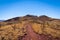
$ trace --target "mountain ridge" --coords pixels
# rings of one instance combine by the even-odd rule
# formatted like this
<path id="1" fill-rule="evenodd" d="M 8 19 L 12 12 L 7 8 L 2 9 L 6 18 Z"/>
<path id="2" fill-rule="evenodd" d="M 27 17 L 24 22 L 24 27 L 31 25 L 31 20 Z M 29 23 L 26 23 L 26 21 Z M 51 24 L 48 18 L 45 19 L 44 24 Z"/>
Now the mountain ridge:
<path id="1" fill-rule="evenodd" d="M 21 18 L 30 18 L 28 17 L 33 18 L 39 18 L 37 19 L 41 18 L 45 19 L 48 20 L 46 19 L 51 19 L 51 17 L 49 17 L 45 15 L 38 16 L 30 15 L 25 15 L 27 16 L 19 17 L 15 17 L 4 21 L 8 21 L 15 20 L 15 21 L 20 19 Z M 52 19 L 53 19 L 54 18 L 52 18 Z"/>

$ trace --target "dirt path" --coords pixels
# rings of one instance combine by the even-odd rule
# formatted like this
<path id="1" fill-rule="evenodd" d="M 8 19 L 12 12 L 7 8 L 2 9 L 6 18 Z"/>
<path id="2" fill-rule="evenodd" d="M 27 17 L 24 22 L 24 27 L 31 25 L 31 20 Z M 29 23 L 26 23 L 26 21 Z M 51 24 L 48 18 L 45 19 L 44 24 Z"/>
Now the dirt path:
<path id="1" fill-rule="evenodd" d="M 22 39 L 26 40 L 39 40 L 37 35 L 33 30 L 31 25 L 30 24 L 26 24 L 28 25 L 25 25 L 27 32 L 27 36 L 26 34 L 25 38 Z"/>
<path id="2" fill-rule="evenodd" d="M 25 25 L 27 31 L 27 35 L 21 40 L 56 40 L 51 37 L 49 39 L 49 37 L 45 35 L 41 35 L 37 34 L 33 31 L 32 26 L 30 24 L 26 24 L 28 25 Z"/>
<path id="3" fill-rule="evenodd" d="M 31 40 L 39 40 L 37 34 L 33 31 L 32 26 L 28 24 L 27 27 L 27 33 Z"/>
<path id="4" fill-rule="evenodd" d="M 47 37 L 46 37 L 43 35 L 39 36 L 41 35 L 36 34 L 33 30 L 32 26 L 30 24 L 26 24 L 28 25 L 25 25 L 27 32 L 27 34 L 24 39 L 23 37 L 23 40 L 48 40 Z"/>

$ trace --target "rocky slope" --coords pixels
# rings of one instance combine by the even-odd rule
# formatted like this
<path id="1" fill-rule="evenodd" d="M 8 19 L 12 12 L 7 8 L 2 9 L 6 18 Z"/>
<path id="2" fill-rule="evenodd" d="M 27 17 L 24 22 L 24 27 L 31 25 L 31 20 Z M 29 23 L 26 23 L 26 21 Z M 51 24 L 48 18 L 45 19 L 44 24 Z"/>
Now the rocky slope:
<path id="1" fill-rule="evenodd" d="M 37 17 L 38 16 L 29 15 L 25 15 L 27 16 L 13 18 L 8 20 L 3 21 L 5 22 L 0 22 L 0 40 L 60 40 L 60 19 L 56 19 L 48 17 L 44 15 Z"/>

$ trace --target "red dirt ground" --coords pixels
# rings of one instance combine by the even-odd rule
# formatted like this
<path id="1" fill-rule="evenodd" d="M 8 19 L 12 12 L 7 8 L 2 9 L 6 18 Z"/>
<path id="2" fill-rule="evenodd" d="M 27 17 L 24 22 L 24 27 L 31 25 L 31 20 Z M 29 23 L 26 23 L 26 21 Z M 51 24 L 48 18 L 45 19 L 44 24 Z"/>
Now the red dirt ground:
<path id="1" fill-rule="evenodd" d="M 27 35 L 24 36 L 22 40 L 56 40 L 60 40 L 60 39 L 57 38 L 55 39 L 51 36 L 49 34 L 49 36 L 42 34 L 40 35 L 34 32 L 31 25 L 27 24 L 29 25 L 26 25 Z"/>

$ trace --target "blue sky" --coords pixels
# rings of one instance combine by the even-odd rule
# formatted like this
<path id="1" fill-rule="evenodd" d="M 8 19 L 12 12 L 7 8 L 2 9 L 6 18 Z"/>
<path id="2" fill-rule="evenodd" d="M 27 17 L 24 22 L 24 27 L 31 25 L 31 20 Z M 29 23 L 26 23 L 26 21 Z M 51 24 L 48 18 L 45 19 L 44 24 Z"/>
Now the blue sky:
<path id="1" fill-rule="evenodd" d="M 27 14 L 40 16 L 41 15 L 46 15 L 53 18 L 59 18 L 60 20 L 60 0 L 0 0 L 0 20 L 6 20 L 14 17 L 23 16 L 27 15 Z"/>

